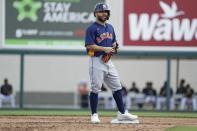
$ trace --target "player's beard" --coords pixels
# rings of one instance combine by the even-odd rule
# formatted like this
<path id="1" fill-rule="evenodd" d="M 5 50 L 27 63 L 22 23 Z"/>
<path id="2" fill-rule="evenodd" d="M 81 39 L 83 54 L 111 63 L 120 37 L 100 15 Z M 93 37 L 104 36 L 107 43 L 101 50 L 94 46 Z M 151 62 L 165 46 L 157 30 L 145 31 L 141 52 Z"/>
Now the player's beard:
<path id="1" fill-rule="evenodd" d="M 97 18 L 100 22 L 105 23 L 109 18 L 109 16 L 100 16 Z"/>

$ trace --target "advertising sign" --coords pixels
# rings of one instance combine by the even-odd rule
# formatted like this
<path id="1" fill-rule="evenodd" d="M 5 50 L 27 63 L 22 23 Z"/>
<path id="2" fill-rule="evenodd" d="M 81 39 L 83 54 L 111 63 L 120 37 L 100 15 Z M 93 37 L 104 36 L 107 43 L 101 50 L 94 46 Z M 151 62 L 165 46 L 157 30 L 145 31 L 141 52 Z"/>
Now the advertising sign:
<path id="1" fill-rule="evenodd" d="M 125 46 L 147 46 L 151 47 L 155 46 L 164 47 L 197 47 L 197 17 L 196 0 L 124 0 L 124 13 L 123 42 Z"/>
<path id="2" fill-rule="evenodd" d="M 100 0 L 5 0 L 5 41 L 3 46 L 8 47 L 30 47 L 28 48 L 34 47 L 38 48 L 43 47 L 61 47 L 74 49 L 80 47 L 84 46 L 84 40 L 85 28 L 91 23 L 96 20 L 93 14 L 94 5 L 99 2 L 103 2 Z"/>

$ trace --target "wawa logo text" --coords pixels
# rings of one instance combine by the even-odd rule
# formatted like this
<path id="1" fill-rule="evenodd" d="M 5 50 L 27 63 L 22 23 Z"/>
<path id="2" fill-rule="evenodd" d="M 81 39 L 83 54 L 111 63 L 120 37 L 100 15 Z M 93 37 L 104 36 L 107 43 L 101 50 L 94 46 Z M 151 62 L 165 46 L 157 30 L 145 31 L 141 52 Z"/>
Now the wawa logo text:
<path id="1" fill-rule="evenodd" d="M 197 22 L 196 13 L 197 9 L 196 8 L 192 9 L 188 9 L 188 5 L 185 9 L 185 5 L 180 1 L 182 0 L 167 0 L 169 1 L 161 0 L 148 0 L 149 2 L 154 1 L 154 3 L 150 8 L 148 3 L 144 3 L 142 2 L 146 0 L 138 0 L 141 1 L 142 9 L 144 8 L 148 12 L 140 10 L 137 9 L 136 12 L 132 10 L 128 13 L 127 18 L 128 16 L 128 24 L 128 33 L 129 41 L 142 41 L 146 42 L 148 41 L 157 42 L 155 41 L 162 42 L 188 42 L 195 41 L 195 44 L 197 44 Z M 187 2 L 185 4 L 189 4 L 192 0 L 187 1 L 183 0 Z M 190 43 L 190 45 L 194 45 L 194 43 Z M 179 8 L 179 4 L 180 6 L 182 8 Z M 136 0 L 132 0 L 130 1 L 134 1 Z M 146 9 L 149 8 L 150 10 Z M 184 45 L 184 43 L 181 44 Z"/>

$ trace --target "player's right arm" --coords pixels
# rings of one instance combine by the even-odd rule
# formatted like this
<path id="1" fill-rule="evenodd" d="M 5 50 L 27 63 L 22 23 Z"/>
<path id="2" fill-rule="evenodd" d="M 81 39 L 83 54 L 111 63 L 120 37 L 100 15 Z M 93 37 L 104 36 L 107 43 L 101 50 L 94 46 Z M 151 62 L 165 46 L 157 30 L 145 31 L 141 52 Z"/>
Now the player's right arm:
<path id="1" fill-rule="evenodd" d="M 102 51 L 103 51 L 108 54 L 108 53 L 115 52 L 115 51 L 113 47 L 107 47 L 99 46 L 95 44 L 89 44 L 91 45 L 86 45 L 86 48 L 89 50 L 91 50 L 95 52 Z"/>

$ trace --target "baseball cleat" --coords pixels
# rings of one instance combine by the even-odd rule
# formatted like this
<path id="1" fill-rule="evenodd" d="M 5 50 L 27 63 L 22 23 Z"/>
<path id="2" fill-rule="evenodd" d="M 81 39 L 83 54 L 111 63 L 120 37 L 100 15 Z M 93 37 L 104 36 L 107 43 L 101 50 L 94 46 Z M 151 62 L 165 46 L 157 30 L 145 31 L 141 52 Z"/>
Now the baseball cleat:
<path id="1" fill-rule="evenodd" d="M 100 123 L 100 119 L 99 121 L 98 115 L 99 114 L 95 113 L 91 115 L 91 123 L 96 124 L 96 123 Z"/>
<path id="2" fill-rule="evenodd" d="M 138 118 L 138 116 L 137 115 L 133 115 L 131 114 L 127 111 L 126 110 L 124 114 L 120 113 L 119 111 L 117 115 L 117 120 L 122 121 L 131 121 L 139 119 Z"/>

